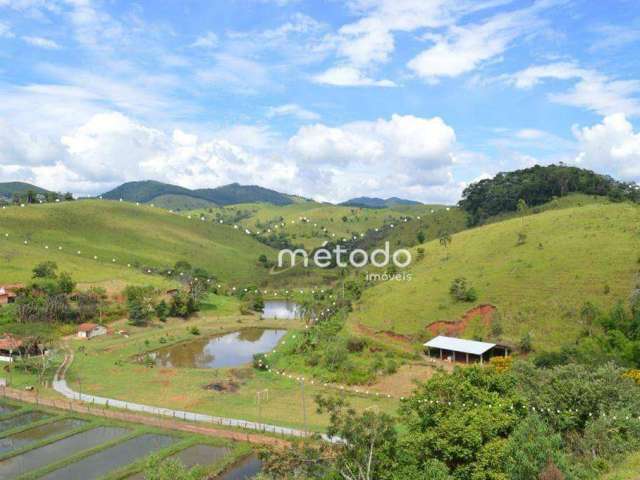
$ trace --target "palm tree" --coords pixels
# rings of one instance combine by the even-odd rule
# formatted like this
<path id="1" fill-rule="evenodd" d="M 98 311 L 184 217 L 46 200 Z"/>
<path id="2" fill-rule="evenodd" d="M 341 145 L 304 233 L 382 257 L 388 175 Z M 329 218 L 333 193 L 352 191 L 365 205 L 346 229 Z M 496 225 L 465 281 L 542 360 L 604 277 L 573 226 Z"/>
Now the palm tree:
<path id="1" fill-rule="evenodd" d="M 447 254 L 446 258 L 449 258 L 448 251 L 448 246 L 452 243 L 452 239 L 451 235 L 447 232 L 445 232 L 440 235 L 439 240 L 440 245 L 444 247 Z"/>

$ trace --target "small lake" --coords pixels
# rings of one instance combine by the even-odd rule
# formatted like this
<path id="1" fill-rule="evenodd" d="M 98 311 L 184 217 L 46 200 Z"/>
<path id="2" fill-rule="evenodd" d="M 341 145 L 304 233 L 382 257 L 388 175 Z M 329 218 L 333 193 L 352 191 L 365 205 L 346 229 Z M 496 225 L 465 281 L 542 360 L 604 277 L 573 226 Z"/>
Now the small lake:
<path id="1" fill-rule="evenodd" d="M 225 472 L 215 479 L 219 480 L 247 480 L 253 478 L 261 471 L 262 463 L 258 457 L 254 454 L 252 454 L 233 465 Z"/>
<path id="2" fill-rule="evenodd" d="M 278 319 L 291 320 L 301 318 L 300 306 L 295 302 L 280 300 L 266 300 L 264 303 L 264 308 L 261 317 L 265 319 Z"/>
<path id="3" fill-rule="evenodd" d="M 286 330 L 274 329 L 249 328 L 231 333 L 196 339 L 160 349 L 149 354 L 157 366 L 168 368 L 216 368 L 235 367 L 247 364 L 253 361 L 254 354 L 265 353 L 273 350 L 286 333 Z"/>

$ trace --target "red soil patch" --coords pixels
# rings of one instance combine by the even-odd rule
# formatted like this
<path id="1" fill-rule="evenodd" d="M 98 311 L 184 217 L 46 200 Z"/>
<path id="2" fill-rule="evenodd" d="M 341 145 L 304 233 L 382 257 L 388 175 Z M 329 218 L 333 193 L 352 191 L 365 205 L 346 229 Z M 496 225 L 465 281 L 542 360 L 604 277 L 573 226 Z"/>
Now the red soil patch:
<path id="1" fill-rule="evenodd" d="M 359 334 L 381 340 L 389 340 L 396 344 L 396 345 L 405 349 L 411 346 L 412 342 L 411 338 L 407 336 L 390 331 L 377 331 L 359 322 L 354 325 L 355 329 Z"/>
<path id="2" fill-rule="evenodd" d="M 466 312 L 460 320 L 450 321 L 440 321 L 430 324 L 426 329 L 433 335 L 460 336 L 464 331 L 472 320 L 479 317 L 484 327 L 490 327 L 494 313 L 497 311 L 496 306 L 485 304 L 473 308 Z"/>

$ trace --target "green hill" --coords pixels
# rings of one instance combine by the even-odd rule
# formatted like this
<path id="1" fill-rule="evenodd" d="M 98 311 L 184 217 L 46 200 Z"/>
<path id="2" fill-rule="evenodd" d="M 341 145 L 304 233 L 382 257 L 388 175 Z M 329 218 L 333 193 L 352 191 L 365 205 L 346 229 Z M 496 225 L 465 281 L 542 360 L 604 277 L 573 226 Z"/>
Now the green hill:
<path id="1" fill-rule="evenodd" d="M 245 186 L 235 183 L 215 188 L 190 190 L 186 188 L 160 182 L 148 180 L 144 181 L 129 182 L 121 185 L 112 190 L 101 195 L 103 199 L 117 200 L 121 199 L 130 202 L 150 203 L 173 206 L 182 209 L 189 208 L 189 205 L 196 205 L 191 208 L 198 208 L 204 205 L 228 205 L 244 203 L 262 202 L 277 205 L 287 205 L 294 202 L 294 198 L 276 191 L 253 185 Z M 189 204 L 188 202 L 198 202 Z"/>
<path id="2" fill-rule="evenodd" d="M 411 267 L 412 281 L 382 283 L 366 291 L 350 318 L 351 326 L 360 324 L 378 331 L 390 331 L 419 338 L 426 336 L 426 327 L 434 322 L 456 320 L 476 304 L 496 305 L 506 341 L 517 342 L 524 333 L 531 332 L 538 348 L 555 347 L 574 338 L 580 330 L 579 309 L 586 300 L 606 309 L 619 300 L 627 301 L 638 273 L 640 257 L 640 207 L 629 203 L 597 203 L 585 206 L 545 211 L 538 214 L 499 222 L 454 234 L 452 243 L 446 250 L 435 240 L 425 244 L 425 258 Z M 477 291 L 479 299 L 475 303 L 455 302 L 449 293 L 450 286 L 457 277 L 465 277 Z M 465 332 L 466 336 L 488 336 L 488 329 L 478 325 L 470 325 Z M 525 243 L 518 245 L 519 233 L 526 235 Z"/>
<path id="3" fill-rule="evenodd" d="M 123 272 L 142 267 L 167 268 L 179 260 L 185 260 L 225 281 L 256 282 L 267 275 L 266 270 L 255 265 L 261 253 L 275 260 L 275 252 L 244 233 L 229 226 L 189 219 L 158 208 L 121 202 L 87 200 L 81 201 L 0 209 L 0 283 L 27 280 L 34 263 L 47 259 L 55 260 L 62 270 L 77 272 L 79 281 L 89 281 L 122 278 Z"/>
<path id="4" fill-rule="evenodd" d="M 33 191 L 35 193 L 44 194 L 53 193 L 47 190 L 31 184 L 23 182 L 7 182 L 3 183 L 0 183 L 0 196 L 12 197 L 15 194 L 23 194 L 29 191 Z"/>
<path id="5" fill-rule="evenodd" d="M 339 204 L 345 206 L 351 206 L 367 208 L 382 208 L 405 205 L 406 206 L 412 206 L 421 205 L 421 203 L 416 201 L 403 199 L 396 197 L 385 199 L 374 197 L 356 197 Z"/>

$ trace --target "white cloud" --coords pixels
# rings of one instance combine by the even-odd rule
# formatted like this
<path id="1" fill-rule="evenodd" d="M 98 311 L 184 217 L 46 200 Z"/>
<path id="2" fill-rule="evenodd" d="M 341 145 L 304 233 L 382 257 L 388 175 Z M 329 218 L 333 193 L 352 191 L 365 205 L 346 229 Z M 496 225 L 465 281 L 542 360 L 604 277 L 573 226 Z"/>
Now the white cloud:
<path id="1" fill-rule="evenodd" d="M 635 115 L 640 114 L 640 101 L 637 97 L 640 92 L 640 81 L 634 80 L 620 80 L 611 78 L 594 70 L 581 68 L 574 63 L 566 62 L 551 63 L 553 64 L 533 66 L 505 77 L 508 81 L 518 88 L 525 89 L 531 88 L 548 79 L 563 80 L 576 80 L 571 90 L 560 93 L 549 93 L 549 99 L 557 103 L 589 109 L 603 115 L 609 115 L 620 112 L 629 115 Z"/>
<path id="2" fill-rule="evenodd" d="M 388 196 L 401 195 L 432 201 L 454 201 L 462 188 L 451 173 L 456 146 L 455 131 L 441 119 L 394 115 L 390 118 L 367 122 L 355 122 L 333 127 L 320 124 L 303 127 L 285 143 L 267 127 L 240 125 L 221 130 L 206 138 L 183 129 L 164 130 L 146 125 L 120 113 L 103 112 L 91 116 L 88 120 L 58 136 L 27 134 L 28 128 L 19 129 L 3 124 L 0 147 L 1 178 L 29 180 L 53 189 L 96 194 L 123 182 L 149 178 L 190 187 L 212 187 L 233 182 L 255 184 L 325 200 L 337 201 L 364 194 Z"/>
<path id="3" fill-rule="evenodd" d="M 455 77 L 474 70 L 483 62 L 501 55 L 512 41 L 526 31 L 521 20 L 509 15 L 504 15 L 494 18 L 482 24 L 461 27 L 453 26 L 446 35 L 430 36 L 434 40 L 434 45 L 413 58 L 406 66 L 422 78 L 430 82 L 435 82 L 440 77 Z"/>
<path id="4" fill-rule="evenodd" d="M 623 114 L 614 114 L 605 117 L 601 123 L 588 127 L 579 128 L 574 126 L 574 133 L 580 144 L 580 151 L 575 162 L 582 166 L 592 168 L 598 171 L 606 171 L 626 180 L 633 181 L 640 181 L 640 132 L 635 133 L 632 125 Z"/>
<path id="5" fill-rule="evenodd" d="M 270 84 L 271 82 L 268 68 L 264 65 L 253 60 L 226 53 L 222 53 L 215 56 L 216 64 L 212 67 L 199 70 L 196 74 L 197 79 L 203 86 L 210 86 L 214 85 L 226 88 L 237 93 L 250 94 L 256 94 L 258 90 Z"/>
<path id="6" fill-rule="evenodd" d="M 270 118 L 285 116 L 291 116 L 303 120 L 316 120 L 320 118 L 320 115 L 315 112 L 306 109 L 297 104 L 291 103 L 274 107 L 270 107 L 267 112 L 267 117 Z"/>
<path id="7" fill-rule="evenodd" d="M 385 79 L 383 80 L 375 80 L 367 77 L 360 72 L 357 68 L 348 66 L 339 66 L 331 68 L 324 72 L 312 77 L 313 81 L 317 83 L 343 87 L 352 86 L 394 87 L 397 86 L 393 81 Z"/>
<path id="8" fill-rule="evenodd" d="M 318 124 L 302 127 L 289 141 L 290 156 L 298 159 L 302 169 L 315 173 L 323 179 L 321 195 L 327 199 L 346 198 L 360 194 L 390 195 L 411 192 L 414 197 L 425 199 L 436 189 L 451 188 L 454 183 L 451 171 L 456 139 L 454 130 L 438 117 L 424 118 L 409 116 L 393 115 L 389 120 L 381 119 L 369 122 L 355 122 L 335 127 Z"/>
<path id="9" fill-rule="evenodd" d="M 9 25 L 6 23 L 0 21 L 0 38 L 13 38 L 14 36 Z"/>
<path id="10" fill-rule="evenodd" d="M 218 36 L 213 32 L 210 31 L 203 35 L 197 38 L 190 46 L 194 48 L 215 48 L 218 44 Z"/>
<path id="11" fill-rule="evenodd" d="M 33 46 L 41 48 L 46 49 L 52 50 L 61 48 L 59 44 L 52 40 L 46 38 L 35 36 L 23 36 L 22 39 L 27 43 Z"/>
<path id="12" fill-rule="evenodd" d="M 427 34 L 424 38 L 433 42 L 433 46 L 425 50 L 408 62 L 408 68 L 425 80 L 432 83 L 437 82 L 440 77 L 456 77 L 462 74 L 475 70 L 485 62 L 500 57 L 517 38 L 534 32 L 543 24 L 538 17 L 539 12 L 556 4 L 554 1 L 539 1 L 526 8 L 496 15 L 483 22 L 461 25 L 451 25 L 444 34 Z"/>

